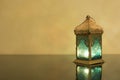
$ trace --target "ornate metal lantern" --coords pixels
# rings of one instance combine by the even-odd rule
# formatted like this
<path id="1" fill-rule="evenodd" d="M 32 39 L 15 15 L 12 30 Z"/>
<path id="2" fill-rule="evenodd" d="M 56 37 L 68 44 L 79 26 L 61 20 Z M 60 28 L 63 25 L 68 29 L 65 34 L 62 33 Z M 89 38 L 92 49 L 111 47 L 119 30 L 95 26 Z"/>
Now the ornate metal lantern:
<path id="1" fill-rule="evenodd" d="M 86 16 L 86 20 L 81 24 L 76 27 L 75 26 L 74 32 L 76 36 L 76 60 L 74 61 L 75 63 L 86 64 L 90 64 L 103 63 L 104 61 L 102 59 L 102 38 L 103 30 L 100 26 L 96 24 L 95 20 L 89 16 Z"/>

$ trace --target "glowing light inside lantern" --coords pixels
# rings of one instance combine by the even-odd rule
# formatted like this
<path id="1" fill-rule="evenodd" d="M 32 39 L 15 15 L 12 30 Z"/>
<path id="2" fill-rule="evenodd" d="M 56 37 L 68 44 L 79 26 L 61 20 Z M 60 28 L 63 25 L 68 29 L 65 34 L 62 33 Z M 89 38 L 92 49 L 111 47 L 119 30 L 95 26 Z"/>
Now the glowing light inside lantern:
<path id="1" fill-rule="evenodd" d="M 89 54 L 88 50 L 80 50 L 78 47 L 77 54 L 78 52 L 77 56 L 80 57 L 88 58 Z"/>
<path id="2" fill-rule="evenodd" d="M 85 44 L 85 40 L 87 40 L 87 37 L 81 36 L 77 36 L 78 41 L 77 50 L 77 58 L 79 59 L 83 59 L 88 60 L 89 57 L 89 53 L 87 45 Z"/>
<path id="3" fill-rule="evenodd" d="M 93 46 L 91 48 L 91 53 L 92 59 L 100 59 L 102 55 L 102 53 L 101 48 L 102 50 L 100 42 L 100 37 L 98 36 L 93 36 L 92 39 L 93 37 L 92 41 L 93 39 Z"/>

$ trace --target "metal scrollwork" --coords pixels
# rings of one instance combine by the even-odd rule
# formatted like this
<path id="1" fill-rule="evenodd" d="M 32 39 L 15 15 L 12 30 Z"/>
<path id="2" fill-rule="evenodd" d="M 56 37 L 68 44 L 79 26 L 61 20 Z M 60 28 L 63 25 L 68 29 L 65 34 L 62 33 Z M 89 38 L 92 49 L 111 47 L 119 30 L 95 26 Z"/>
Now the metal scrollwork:
<path id="1" fill-rule="evenodd" d="M 94 40 L 91 40 L 91 46 L 93 46 L 94 42 Z"/>
<path id="2" fill-rule="evenodd" d="M 89 43 L 88 39 L 84 39 L 86 40 L 84 41 L 86 46 L 89 47 Z"/>

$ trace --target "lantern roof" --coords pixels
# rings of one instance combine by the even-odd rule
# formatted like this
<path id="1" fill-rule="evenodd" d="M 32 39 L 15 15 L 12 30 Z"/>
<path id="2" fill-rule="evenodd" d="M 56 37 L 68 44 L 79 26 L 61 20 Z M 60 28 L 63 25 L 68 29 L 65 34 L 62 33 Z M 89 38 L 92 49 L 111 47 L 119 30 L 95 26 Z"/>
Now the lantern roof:
<path id="1" fill-rule="evenodd" d="M 75 27 L 74 31 L 76 35 L 79 34 L 98 34 L 96 33 L 102 34 L 103 32 L 103 30 L 101 26 L 97 25 L 94 19 L 88 15 L 86 16 L 86 20 L 82 23 L 79 25 Z"/>

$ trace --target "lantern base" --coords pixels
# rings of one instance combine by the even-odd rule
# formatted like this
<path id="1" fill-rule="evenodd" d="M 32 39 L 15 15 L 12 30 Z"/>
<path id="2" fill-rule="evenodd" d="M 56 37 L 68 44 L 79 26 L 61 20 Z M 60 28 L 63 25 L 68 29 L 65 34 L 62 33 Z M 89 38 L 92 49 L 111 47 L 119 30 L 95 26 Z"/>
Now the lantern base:
<path id="1" fill-rule="evenodd" d="M 77 59 L 73 61 L 75 62 L 73 63 L 80 65 L 78 64 L 83 65 L 94 65 L 99 64 L 97 65 L 102 64 L 104 63 L 104 60 L 100 59 L 94 60 L 87 60 L 89 61 L 85 60 L 81 60 Z"/>

